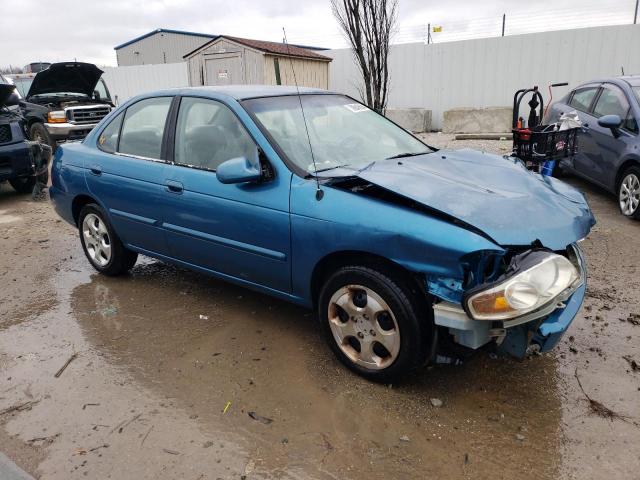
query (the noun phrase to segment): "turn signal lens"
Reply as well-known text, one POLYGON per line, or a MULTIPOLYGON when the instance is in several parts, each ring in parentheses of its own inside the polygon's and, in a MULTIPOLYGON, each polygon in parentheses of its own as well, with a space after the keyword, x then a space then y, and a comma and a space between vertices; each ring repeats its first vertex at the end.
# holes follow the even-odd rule
POLYGON ((47 118, 48 123, 65 123, 66 121, 66 116, 64 111, 52 111, 48 113, 47 118))
POLYGON ((473 318, 480 320, 502 320, 514 318, 536 310, 546 305, 555 299, 560 294, 580 280, 580 276, 575 266, 565 257, 551 253, 535 265, 488 289, 472 295, 467 301, 467 307, 473 318))

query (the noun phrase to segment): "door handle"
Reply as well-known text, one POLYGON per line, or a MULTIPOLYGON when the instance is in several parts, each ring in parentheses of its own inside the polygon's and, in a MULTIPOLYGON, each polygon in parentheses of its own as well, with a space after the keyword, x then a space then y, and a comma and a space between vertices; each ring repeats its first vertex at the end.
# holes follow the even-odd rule
POLYGON ((177 181, 169 180, 168 179, 165 183, 166 190, 171 193, 177 194, 181 194, 183 191, 183 184, 177 181))
POLYGON ((90 171, 93 175, 100 176, 102 173, 102 167, 99 165, 94 165, 90 166, 90 171))

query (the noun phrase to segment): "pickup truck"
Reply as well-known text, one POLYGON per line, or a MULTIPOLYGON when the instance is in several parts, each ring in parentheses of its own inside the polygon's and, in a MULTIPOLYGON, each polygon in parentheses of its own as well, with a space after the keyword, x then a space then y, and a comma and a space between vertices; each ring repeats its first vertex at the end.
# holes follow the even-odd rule
POLYGON ((55 151, 58 144, 74 140, 81 140, 115 107, 102 77, 103 71, 93 64, 77 62, 62 62, 53 64, 48 68, 36 74, 33 78, 21 106, 22 113, 26 121, 28 136, 32 140, 47 144, 55 151))

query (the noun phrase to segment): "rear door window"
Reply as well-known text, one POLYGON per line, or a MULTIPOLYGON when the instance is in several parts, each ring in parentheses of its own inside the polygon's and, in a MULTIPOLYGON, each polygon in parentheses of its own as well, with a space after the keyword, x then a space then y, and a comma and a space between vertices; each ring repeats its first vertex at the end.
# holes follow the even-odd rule
POLYGON ((167 116, 173 97, 157 97, 139 101, 127 108, 120 136, 118 153, 156 160, 161 158, 162 143, 167 116))
POLYGON ((572 96, 569 105, 578 110, 584 112, 588 112, 595 96, 598 90, 598 87, 587 87, 575 90, 572 96))

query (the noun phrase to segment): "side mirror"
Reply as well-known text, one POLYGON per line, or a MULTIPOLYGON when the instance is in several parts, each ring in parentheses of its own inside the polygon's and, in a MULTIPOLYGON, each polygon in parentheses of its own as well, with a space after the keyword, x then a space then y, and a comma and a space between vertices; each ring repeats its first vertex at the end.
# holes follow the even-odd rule
POLYGON ((7 107, 19 105, 21 99, 18 93, 14 91, 5 102, 5 106, 9 106, 7 107))
POLYGON ((216 176, 219 181, 224 184, 230 184, 255 182, 261 179, 261 170, 259 166, 255 164, 245 157, 238 157, 226 161, 219 165, 216 171, 216 176))
POLYGON ((20 98, 15 89, 15 85, 4 84, 0 84, 0 107, 7 106, 14 106, 19 104, 20 98))
POLYGON ((598 124, 602 127, 611 129, 613 135, 617 138, 619 134, 618 128, 622 125, 622 121, 619 115, 604 115, 598 119, 598 124))

